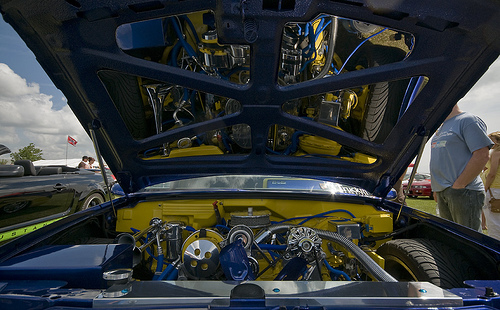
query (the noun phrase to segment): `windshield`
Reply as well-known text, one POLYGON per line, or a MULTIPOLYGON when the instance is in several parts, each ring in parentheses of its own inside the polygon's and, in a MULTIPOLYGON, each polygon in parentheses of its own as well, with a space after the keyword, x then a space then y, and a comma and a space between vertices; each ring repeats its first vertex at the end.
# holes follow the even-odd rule
MULTIPOLYGON (((430 176, 431 175, 427 174, 416 173, 414 177, 414 181, 421 181, 429 179, 430 181, 430 176)), ((406 174, 404 178, 406 181, 410 178, 410 174, 406 174)))
POLYGON ((314 179, 298 178, 294 178, 279 176, 249 175, 234 175, 232 176, 218 176, 204 177, 181 180, 166 182, 146 187, 144 191, 193 190, 251 190, 288 191, 329 192, 333 194, 346 194, 366 196, 370 194, 365 190, 358 187, 332 182, 314 179))

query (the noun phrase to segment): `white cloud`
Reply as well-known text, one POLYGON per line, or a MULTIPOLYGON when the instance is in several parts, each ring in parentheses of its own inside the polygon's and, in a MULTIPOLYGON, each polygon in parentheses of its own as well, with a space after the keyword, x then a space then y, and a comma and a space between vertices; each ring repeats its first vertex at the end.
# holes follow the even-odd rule
MULTIPOLYGON (((0 131, 1 143, 10 148, 12 152, 16 152, 21 148, 33 143, 39 148, 43 150, 43 158, 48 159, 59 159, 80 157, 84 155, 94 155, 93 149, 90 139, 67 104, 61 109, 55 111, 51 96, 41 93, 37 83, 30 84, 10 69, 6 64, 0 63, 0 112, 0 131), (78 142, 76 147, 67 144, 67 135, 74 137, 78 142)), ((1 158, 10 158, 7 154, 1 158)))
POLYGON ((39 93, 39 85, 35 83, 28 85, 25 80, 11 70, 9 66, 3 63, 0 63, 0 81, 3 83, 0 83, 0 100, 3 100, 5 98, 13 98, 13 97, 39 93))

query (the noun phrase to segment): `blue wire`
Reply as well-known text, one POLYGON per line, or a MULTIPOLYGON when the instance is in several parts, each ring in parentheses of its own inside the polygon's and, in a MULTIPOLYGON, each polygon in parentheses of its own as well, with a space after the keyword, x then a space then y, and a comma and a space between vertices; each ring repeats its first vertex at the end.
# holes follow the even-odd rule
POLYGON ((225 148, 231 153, 233 153, 233 151, 230 144, 231 142, 231 140, 225 131, 221 131, 220 133, 221 135, 222 141, 224 145, 225 148))
POLYGON ((315 44, 316 40, 321 32, 319 29, 321 29, 323 27, 324 19, 322 18, 320 18, 320 21, 317 27, 315 28, 318 30, 315 34, 315 41, 313 43, 315 47, 315 44))
POLYGON ((383 32, 389 28, 385 28, 380 31, 368 37, 359 44, 347 58, 346 60, 339 71, 339 73, 341 73, 345 66, 356 51, 366 42, 370 39, 377 35, 382 33, 383 32))
POLYGON ((180 49, 182 46, 180 39, 174 46, 172 49, 170 53, 170 57, 169 64, 171 66, 177 67, 177 59, 180 49))
POLYGON ((268 252, 270 255, 273 261, 277 261, 276 260, 279 256, 271 250, 268 250, 268 252))
MULTIPOLYGON (((344 209, 334 209, 336 210, 332 210, 328 211, 318 214, 311 218, 313 218, 317 216, 324 216, 332 213, 343 212, 347 213, 348 214, 353 218, 357 218, 349 211, 344 209)), ((306 219, 308 220, 305 220, 298 224, 300 225, 308 221, 310 219, 306 219)))
POLYGON ((155 275, 153 276, 153 280, 157 280, 158 279, 160 275, 157 276, 157 273, 160 273, 162 269, 164 263, 163 258, 164 260, 164 255, 162 254, 161 253, 158 257, 156 271, 155 270, 155 275))
POLYGON ((299 72, 302 72, 311 62, 315 60, 317 56, 317 52, 315 44, 318 38, 320 33, 324 31, 326 28, 331 22, 331 20, 330 20, 325 24, 323 26, 324 20, 321 16, 321 20, 317 28, 318 29, 320 29, 315 33, 314 34, 314 29, 311 23, 308 23, 308 26, 311 27, 312 32, 314 35, 314 40, 311 40, 311 38, 307 49, 313 51, 309 54, 308 52, 303 52, 303 56, 306 57, 310 57, 312 58, 307 61, 306 61, 302 67, 299 72))
POLYGON ((178 269, 174 268, 174 269, 168 276, 166 280, 176 280, 178 276, 178 269))
POLYGON ((190 44, 188 44, 183 35, 178 24, 176 19, 175 18, 171 18, 174 29, 177 35, 179 40, 181 43, 183 48, 185 49, 189 56, 194 57, 196 57, 196 52, 195 54, 194 50, 190 44))
MULTIPOLYGON (((143 154, 143 156, 147 158, 148 157, 147 153, 159 150, 161 148, 154 148, 152 149, 146 150, 143 154)), ((151 156, 153 156, 152 154, 151 156)))
MULTIPOLYGON (((303 219, 305 220, 301 222, 297 225, 305 224, 304 223, 312 219, 317 218, 324 218, 329 217, 328 214, 340 212, 344 212, 348 214, 353 218, 357 217, 349 211, 344 209, 334 209, 336 210, 331 210, 318 214, 310 216, 300 217, 289 218, 278 222, 274 222, 272 223, 279 224, 294 220, 298 220, 303 219)), ((341 221, 348 221, 348 219, 344 219, 346 220, 338 220, 341 221)))
POLYGON ((314 39, 315 37, 314 29, 311 23, 307 23, 306 30, 307 28, 307 33, 305 36, 309 38, 309 43, 307 47, 303 51, 303 56, 307 58, 311 56, 316 52, 314 39))
POLYGON ((313 57, 307 61, 306 61, 302 67, 299 71, 300 72, 302 72, 311 62, 315 60, 317 55, 316 56, 316 51, 314 51, 314 57, 313 57))
POLYGON ((289 218, 281 221, 275 222, 274 221, 271 223, 275 224, 279 224, 295 220, 304 219, 318 218, 321 217, 326 218, 329 216, 322 216, 312 215, 314 216, 309 216, 299 217, 289 218))
POLYGON ((185 20, 190 28, 192 32, 195 37, 197 43, 200 43, 200 40, 193 24, 189 18, 185 15, 181 15, 181 18, 185 20))
POLYGON ((306 23, 304 32, 304 36, 307 37, 309 33, 309 24, 311 23, 306 23))
POLYGON ((217 224, 219 225, 215 225, 215 228, 219 228, 227 231, 230 231, 230 228, 224 225, 217 224))
POLYGON ((283 153, 284 155, 288 155, 293 153, 297 150, 299 142, 299 136, 305 134, 305 132, 300 131, 296 131, 292 136, 292 142, 283 153))
POLYGON ((331 20, 329 20, 320 30, 317 34, 316 38, 318 37, 320 33, 324 31, 326 28, 331 22, 331 20))
POLYGON ((351 278, 344 272, 340 270, 335 269, 328 263, 326 259, 323 260, 323 261, 325 265, 330 272, 331 279, 335 281, 338 277, 339 276, 343 276, 347 279, 345 280, 351 281, 351 278), (336 275, 336 277, 335 278, 331 276, 332 273, 336 275))
POLYGON ((174 268, 173 264, 169 264, 161 274, 156 280, 162 280, 170 275, 170 274, 173 270, 174 268))
POLYGON ((302 35, 302 29, 300 25, 301 24, 297 24, 298 30, 298 34, 299 36, 302 35))
POLYGON ((265 244, 259 244, 258 246, 263 250, 268 250, 270 251, 277 250, 279 251, 286 250, 287 246, 288 245, 283 245, 265 244))
POLYGON ((339 72, 335 67, 333 61, 331 65, 331 66, 335 74, 338 74, 339 72))

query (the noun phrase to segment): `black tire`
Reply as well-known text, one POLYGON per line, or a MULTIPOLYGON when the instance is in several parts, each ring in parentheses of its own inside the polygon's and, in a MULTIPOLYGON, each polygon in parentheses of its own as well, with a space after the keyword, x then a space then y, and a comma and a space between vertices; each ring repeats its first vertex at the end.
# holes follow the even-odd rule
POLYGON ((463 281, 474 278, 475 273, 470 265, 463 256, 451 248, 437 241, 425 239, 398 239, 389 241, 378 248, 377 253, 385 259, 385 270, 399 281, 426 281, 445 289, 464 286, 463 281))
POLYGON ((105 200, 103 196, 101 194, 97 193, 94 193, 86 197, 82 205, 81 210, 85 210, 91 207, 105 202, 105 200))
POLYGON ((146 109, 150 109, 150 107, 143 104, 141 93, 137 78, 133 76, 112 71, 104 71, 99 72, 99 77, 106 87, 109 94, 132 136, 136 139, 142 139, 151 136, 155 132, 151 132, 146 120, 146 109))
MULTIPOLYGON (((370 98, 366 110, 362 133, 364 139, 378 143, 382 143, 390 132, 398 120, 402 101, 408 84, 408 80, 397 80, 377 83, 370 87, 370 98)), ((395 48, 378 46, 371 46, 370 50, 371 58, 371 66, 375 67, 400 61, 405 57, 405 52, 399 48, 395 48)))

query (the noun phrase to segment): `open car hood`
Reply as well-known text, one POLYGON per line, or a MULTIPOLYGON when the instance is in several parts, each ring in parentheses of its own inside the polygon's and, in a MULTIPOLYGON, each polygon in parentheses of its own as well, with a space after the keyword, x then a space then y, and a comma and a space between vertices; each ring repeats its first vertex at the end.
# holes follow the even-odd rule
POLYGON ((239 1, 229 0, 207 1, 101 1, 49 0, 45 1, 1 0, 1 10, 4 18, 22 37, 55 84, 67 97, 68 103, 88 133, 94 136, 103 157, 126 192, 132 192, 156 183, 196 176, 256 174, 311 177, 357 185, 378 196, 385 195, 415 156, 423 143, 438 127, 459 99, 464 96, 498 56, 500 47, 498 27, 500 4, 496 1, 365 1, 361 0, 343 1, 239 1))

